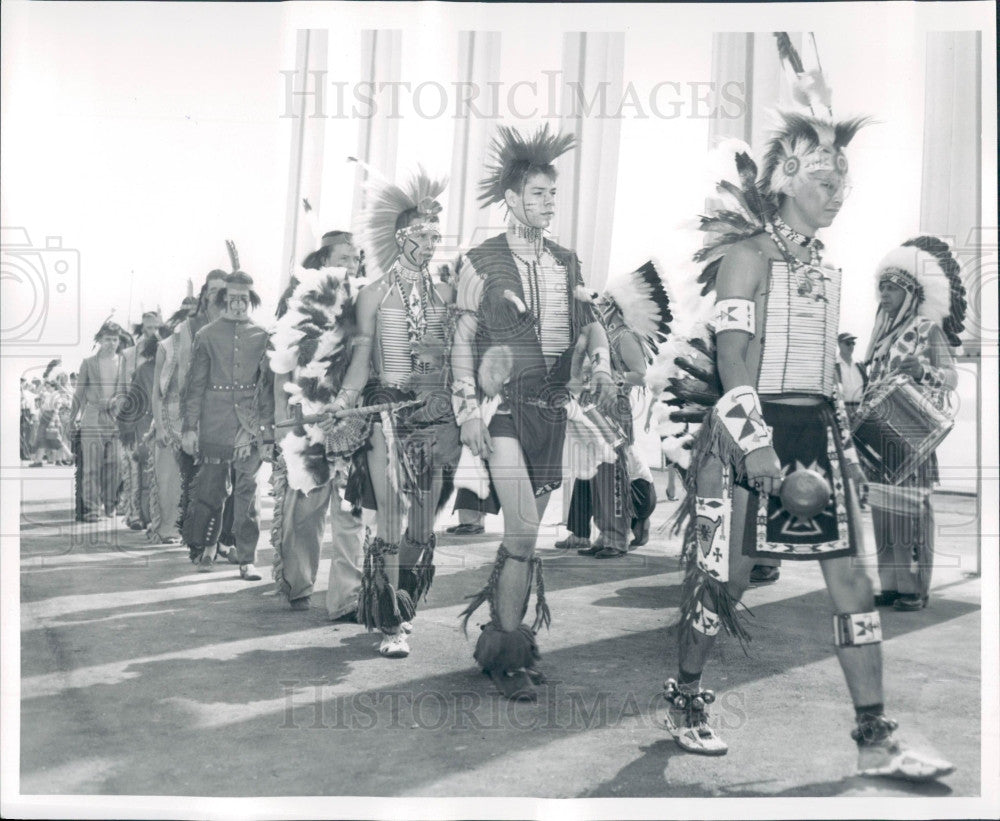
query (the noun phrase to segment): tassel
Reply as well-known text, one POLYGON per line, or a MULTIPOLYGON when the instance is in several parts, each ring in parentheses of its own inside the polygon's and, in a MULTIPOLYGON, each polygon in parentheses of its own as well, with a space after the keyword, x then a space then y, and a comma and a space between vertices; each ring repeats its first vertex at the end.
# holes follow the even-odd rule
POLYGON ((503 673, 534 668, 541 659, 533 631, 523 624, 513 631, 504 631, 491 624, 484 626, 477 642, 474 654, 475 661, 485 671, 497 671, 503 673))
POLYGON ((416 605, 414 600, 406 590, 401 589, 396 591, 397 608, 402 621, 410 621, 416 616, 416 605))
MULTIPOLYGON (((537 557, 532 560, 532 571, 536 574, 535 578, 536 586, 536 597, 535 618, 531 629, 533 633, 537 633, 539 629, 543 626, 548 629, 551 623, 551 613, 546 601, 541 559, 537 557)), ((530 588, 530 577, 529 579, 529 590, 530 588)))
POLYGON ((510 555, 501 543, 498 550, 492 571, 486 585, 477 593, 467 597, 472 600, 465 610, 460 613, 459 617, 463 619, 462 624, 463 631, 467 636, 467 624, 469 619, 482 604, 489 601, 491 614, 491 621, 496 621, 495 614, 495 594, 501 572, 507 559, 510 555))
MULTIPOLYGON (((400 616, 400 599, 395 588, 390 584, 385 568, 384 554, 398 551, 398 547, 387 543, 382 539, 377 537, 369 542, 366 534, 365 556, 358 599, 357 620, 370 631, 394 629, 405 619, 400 616)), ((409 603, 411 610, 413 605, 409 595, 402 591, 409 603)))

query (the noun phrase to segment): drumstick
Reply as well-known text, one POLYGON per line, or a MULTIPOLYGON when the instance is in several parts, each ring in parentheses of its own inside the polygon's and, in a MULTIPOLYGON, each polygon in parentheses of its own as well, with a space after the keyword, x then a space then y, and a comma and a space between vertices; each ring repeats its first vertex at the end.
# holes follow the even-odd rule
POLYGON ((356 416, 367 415, 398 410, 425 404, 425 400, 420 399, 392 402, 349 409, 342 409, 330 412, 304 416, 300 419, 291 419, 275 423, 276 428, 292 427, 307 424, 319 423, 328 417, 339 419, 356 416))
POLYGON ((866 486, 868 490, 865 501, 871 506, 884 510, 910 515, 919 513, 922 505, 931 491, 927 490, 875 483, 868 483, 866 486))

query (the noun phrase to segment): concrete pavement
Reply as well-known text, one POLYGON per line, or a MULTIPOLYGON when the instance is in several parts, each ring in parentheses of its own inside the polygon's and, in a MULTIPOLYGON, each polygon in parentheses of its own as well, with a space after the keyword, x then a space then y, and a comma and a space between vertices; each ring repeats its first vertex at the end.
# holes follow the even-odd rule
MULTIPOLYGON (((561 499, 553 499, 540 543, 553 625, 539 637, 548 681, 536 705, 503 702, 472 662, 476 625, 488 617, 484 607, 463 637, 457 617, 467 596, 483 585, 496 549, 499 518, 490 517, 488 534, 470 539, 440 538, 435 586, 417 616, 409 659, 387 661, 376 656, 377 639, 354 623, 328 622, 320 594, 307 612, 293 612, 272 591, 268 535, 263 532, 257 560, 266 580, 244 583, 231 565, 197 575, 183 548, 150 545, 141 533, 69 521, 65 471, 43 468, 24 482, 21 533, 21 792, 221 796, 304 795, 610 797, 975 796, 980 783, 980 581, 974 575, 976 539, 974 499, 940 495, 936 501, 939 553, 930 607, 918 613, 883 611, 887 712, 901 723, 901 736, 918 746, 931 745, 960 768, 939 784, 917 786, 854 778, 853 713, 831 643, 830 608, 817 565, 787 563, 777 584, 749 591, 745 601, 753 614, 750 656, 724 636, 704 680, 720 694, 714 720, 732 749, 720 759, 685 756, 659 725, 660 687, 677 666, 673 632, 680 596, 679 542, 661 527, 675 506, 661 499, 650 544, 620 560, 597 561, 554 550, 561 499)), ((319 570, 319 588, 325 587, 328 559, 319 570)))

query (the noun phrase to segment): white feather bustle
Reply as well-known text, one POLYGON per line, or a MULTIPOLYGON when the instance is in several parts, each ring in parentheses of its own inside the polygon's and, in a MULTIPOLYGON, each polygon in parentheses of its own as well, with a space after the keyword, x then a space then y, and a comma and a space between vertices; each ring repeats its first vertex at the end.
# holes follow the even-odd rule
POLYGON ((936 257, 914 246, 900 246, 889 253, 879 263, 876 270, 876 285, 885 271, 890 268, 897 268, 908 272, 916 279, 923 291, 923 299, 918 306, 917 314, 939 324, 949 315, 951 288, 949 280, 936 257))
MULTIPOLYGON (((344 347, 343 330, 338 321, 346 305, 353 300, 359 287, 358 280, 351 278, 347 269, 330 267, 316 270, 299 267, 293 274, 298 283, 289 298, 287 311, 274 325, 271 332, 272 349, 268 352, 272 371, 291 376, 285 387, 289 406, 298 406, 305 417, 329 411, 328 403, 308 400, 304 395, 299 380, 314 378, 332 388, 327 373, 328 359, 344 347), (306 308, 314 311, 318 308, 325 317, 325 328, 316 339, 317 345, 313 358, 303 365, 298 365, 299 345, 306 334, 295 326, 305 319, 312 319, 306 308), (318 305, 313 297, 332 280, 339 285, 336 301, 329 305, 318 305)), ((309 446, 322 443, 326 436, 318 424, 304 425, 305 436, 290 431, 280 442, 285 463, 289 488, 306 493, 319 485, 305 464, 304 452, 309 446)))

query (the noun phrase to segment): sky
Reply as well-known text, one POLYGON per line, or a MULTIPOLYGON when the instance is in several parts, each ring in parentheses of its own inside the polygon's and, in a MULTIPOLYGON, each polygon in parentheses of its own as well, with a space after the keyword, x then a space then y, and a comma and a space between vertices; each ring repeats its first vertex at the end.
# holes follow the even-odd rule
MULTIPOLYGON (((503 34, 501 78, 506 84, 559 66, 562 30, 607 30, 608 16, 595 6, 496 7, 470 5, 392 4, 392 17, 374 14, 367 4, 14 3, 3 3, 2 225, 26 231, 32 247, 45 249, 47 237, 59 237, 71 268, 63 291, 50 293, 49 327, 61 346, 24 348, 40 360, 65 349, 67 362, 89 353, 92 333, 113 310, 117 320, 137 320, 143 309, 175 310, 191 277, 197 287, 209 269, 228 266, 224 239, 236 241, 243 268, 254 275, 269 316, 280 289, 292 129, 284 111, 282 71, 294 66, 294 29, 307 26, 330 29, 330 76, 349 82, 359 75, 360 29, 387 24, 404 29, 402 68, 407 79, 449 81, 456 61, 456 32, 486 26, 503 34)), ((828 7, 784 6, 789 29, 815 27, 837 114, 874 113, 879 123, 861 132, 851 151, 854 190, 835 225, 824 234, 831 256, 845 271, 843 326, 866 340, 875 313, 872 270, 885 251, 918 231, 923 110, 922 83, 900 81, 923 76, 923 29, 961 23, 961 3, 947 15, 917 17, 893 4, 864 7, 868 25, 828 7)), ((692 238, 682 230, 701 209, 709 186, 704 170, 709 130, 705 119, 628 118, 623 122, 614 221, 603 228, 610 236, 612 270, 653 257, 674 261, 690 254, 692 238)), ((711 7, 665 6, 621 15, 613 27, 625 33, 625 80, 644 90, 665 79, 687 83, 711 77, 711 33, 719 24, 711 7)), ((320 217, 322 227, 350 227, 353 173, 343 159, 357 149, 357 123, 350 119, 327 119, 320 217)), ((406 170, 419 161, 436 172, 449 172, 453 121, 447 117, 418 118, 403 110, 397 168, 406 170)), ((726 24, 735 30, 761 28, 758 8, 726 5, 726 24)), ((5 278, 5 328, 20 309, 5 278)), ((58 256, 48 252, 31 260, 51 265, 58 256)))

